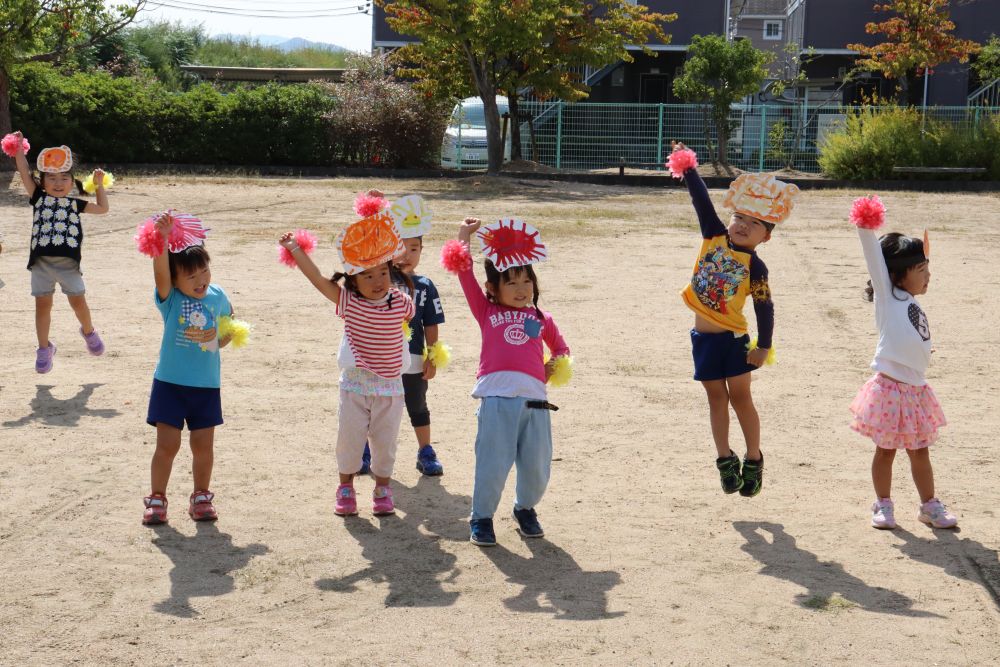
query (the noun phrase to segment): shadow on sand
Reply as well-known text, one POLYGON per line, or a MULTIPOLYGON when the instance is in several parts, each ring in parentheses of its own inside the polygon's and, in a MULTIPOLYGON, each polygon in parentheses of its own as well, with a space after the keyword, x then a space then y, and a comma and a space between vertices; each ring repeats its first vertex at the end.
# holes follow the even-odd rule
POLYGON ((89 383, 82 386, 75 396, 68 399, 57 399, 52 394, 53 385, 36 385, 36 397, 30 403, 31 413, 17 420, 2 422, 3 427, 21 427, 36 421, 48 426, 76 427, 82 417, 95 417, 108 419, 121 415, 117 409, 88 409, 87 404, 96 388, 104 385, 100 383, 89 383))

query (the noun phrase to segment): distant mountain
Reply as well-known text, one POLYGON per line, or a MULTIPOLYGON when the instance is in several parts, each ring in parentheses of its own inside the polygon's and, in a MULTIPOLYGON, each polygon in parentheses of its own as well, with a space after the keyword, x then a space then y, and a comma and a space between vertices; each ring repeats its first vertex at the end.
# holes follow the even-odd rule
POLYGON ((334 52, 348 52, 349 49, 333 44, 312 41, 297 37, 290 39, 282 36, 268 35, 244 35, 227 33, 213 36, 214 39, 227 39, 236 41, 244 39, 254 39, 262 45, 274 47, 286 52, 290 52, 310 48, 322 49, 334 52))

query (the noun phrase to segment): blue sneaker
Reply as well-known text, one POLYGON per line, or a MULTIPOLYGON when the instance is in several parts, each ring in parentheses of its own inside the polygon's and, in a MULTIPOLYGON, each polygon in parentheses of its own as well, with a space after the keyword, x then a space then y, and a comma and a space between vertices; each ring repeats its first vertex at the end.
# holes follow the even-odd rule
POLYGON ((532 508, 526 508, 524 509, 514 509, 513 515, 518 524, 518 529, 522 536, 528 538, 539 538, 544 536, 544 532, 537 519, 536 511, 532 508))
POLYGON ((365 475, 370 473, 371 455, 370 449, 368 444, 366 443, 362 456, 362 460, 360 469, 358 470, 357 475, 365 475))
POLYGON ((496 546, 496 541, 492 518, 484 518, 482 519, 474 519, 470 520, 470 540, 473 544, 483 547, 496 546))
POLYGON ((416 465, 417 470, 426 476, 439 476, 443 474, 443 467, 438 459, 435 451, 430 444, 424 446, 419 450, 416 465))

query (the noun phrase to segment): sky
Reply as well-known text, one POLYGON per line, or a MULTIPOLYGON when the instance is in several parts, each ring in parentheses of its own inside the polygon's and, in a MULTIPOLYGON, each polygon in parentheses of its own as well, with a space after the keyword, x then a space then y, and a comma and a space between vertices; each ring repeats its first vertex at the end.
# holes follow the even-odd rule
MULTIPOLYGON (((330 43, 356 51, 370 52, 371 43, 371 9, 367 13, 358 13, 358 7, 367 4, 366 0, 245 0, 147 0, 147 6, 140 16, 143 21, 167 20, 172 22, 179 21, 185 24, 202 24, 210 35, 231 34, 256 36, 265 35, 281 36, 289 38, 299 37, 313 41, 330 43), (256 18, 245 14, 260 14, 256 18)), ((109 0, 106 4, 114 4, 116 0, 109 0)))

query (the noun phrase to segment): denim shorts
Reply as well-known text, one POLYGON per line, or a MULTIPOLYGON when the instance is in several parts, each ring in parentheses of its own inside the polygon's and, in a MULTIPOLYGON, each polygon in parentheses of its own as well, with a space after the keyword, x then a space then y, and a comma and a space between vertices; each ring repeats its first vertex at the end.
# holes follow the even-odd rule
POLYGON ((718 380, 742 375, 757 368, 746 361, 750 339, 748 334, 738 336, 732 332, 712 333, 699 332, 691 329, 692 350, 695 370, 694 379, 698 381, 718 380))
POLYGON ((154 426, 158 423, 163 423, 182 430, 186 421, 189 431, 217 426, 223 424, 221 405, 221 393, 219 388, 207 388, 179 385, 154 379, 151 391, 147 419, 147 423, 154 426))
POLYGON ((85 286, 78 262, 72 258, 64 257, 43 257, 37 257, 31 268, 31 294, 35 297, 42 297, 54 294, 56 284, 58 283, 63 293, 68 296, 79 296, 85 294, 85 286))

